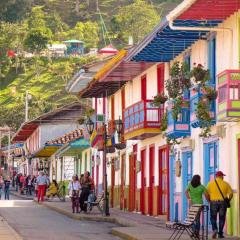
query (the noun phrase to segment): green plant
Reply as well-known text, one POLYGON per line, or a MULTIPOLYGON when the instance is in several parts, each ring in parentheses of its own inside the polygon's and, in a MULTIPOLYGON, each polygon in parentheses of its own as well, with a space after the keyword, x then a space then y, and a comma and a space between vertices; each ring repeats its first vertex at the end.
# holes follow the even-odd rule
POLYGON ((89 119, 95 112, 95 110, 91 108, 89 108, 90 109, 87 109, 85 114, 89 119))
POLYGON ((203 97, 202 97, 197 104, 196 113, 196 117, 198 118, 200 125, 200 127, 202 130, 200 134, 200 137, 207 137, 211 136, 211 122, 212 120, 210 114, 210 101, 207 99, 203 97))
POLYGON ((205 94, 206 97, 209 101, 216 100, 216 99, 218 95, 218 93, 214 88, 210 87, 206 87, 208 86, 204 87, 204 89, 206 93, 205 94))
POLYGON ((180 112, 181 113, 182 104, 183 102, 182 97, 179 97, 175 99, 173 104, 172 113, 173 118, 176 122, 178 120, 178 116, 180 112))
POLYGON ((159 107, 162 105, 160 104, 164 104, 167 100, 168 99, 166 95, 163 94, 165 93, 161 93, 157 94, 155 97, 154 95, 153 104, 154 106, 159 107))
POLYGON ((195 65, 197 64, 194 64, 194 68, 191 70, 190 75, 190 76, 194 78, 194 80, 196 83, 201 85, 204 86, 205 84, 210 78, 209 70, 204 69, 204 68, 201 64, 195 65))
POLYGON ((83 125, 85 121, 85 117, 83 116, 82 116, 77 120, 80 125, 83 125))
POLYGON ((167 115, 167 113, 168 115, 167 110, 164 114, 162 119, 161 122, 160 128, 161 132, 162 132, 166 131, 167 127, 168 120, 167 115))
POLYGON ((191 81, 190 77, 189 66, 185 63, 180 64, 180 62, 176 61, 178 62, 174 62, 174 63, 170 70, 170 77, 166 82, 166 88, 168 92, 169 98, 175 99, 183 95, 184 91, 189 89, 191 86, 191 81))

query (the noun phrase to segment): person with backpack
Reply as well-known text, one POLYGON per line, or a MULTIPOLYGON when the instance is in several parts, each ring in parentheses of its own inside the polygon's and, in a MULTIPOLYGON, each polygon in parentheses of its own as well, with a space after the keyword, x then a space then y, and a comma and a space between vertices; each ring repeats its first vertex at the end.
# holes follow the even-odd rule
POLYGON ((224 226, 225 224, 227 208, 231 207, 230 206, 230 202, 233 196, 233 191, 230 185, 225 181, 224 180, 224 176, 227 176, 221 171, 217 171, 215 175, 217 177, 216 178, 209 182, 207 186, 207 190, 209 194, 210 200, 210 218, 213 232, 212 237, 214 240, 218 234, 218 238, 224 238, 223 231, 224 226), (217 226, 217 217, 219 214, 219 226, 217 226))

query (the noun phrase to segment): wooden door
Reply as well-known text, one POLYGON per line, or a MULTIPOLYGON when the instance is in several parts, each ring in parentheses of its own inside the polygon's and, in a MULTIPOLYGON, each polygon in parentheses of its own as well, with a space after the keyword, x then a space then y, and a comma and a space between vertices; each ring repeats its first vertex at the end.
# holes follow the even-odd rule
POLYGON ((129 155, 129 211, 133 211, 135 210, 136 194, 136 159, 134 155, 134 153, 133 153, 129 155))
POLYGON ((125 188, 125 173, 126 155, 124 155, 126 154, 122 155, 121 160, 121 179, 120 194, 120 208, 121 210, 125 208, 127 207, 125 205, 124 207, 125 197, 125 192, 124 194, 125 188))
POLYGON ((158 206, 158 210, 160 215, 167 215, 168 220, 169 218, 169 173, 169 152, 168 148, 161 148, 160 147, 158 156, 159 158, 159 191, 158 206))
POLYGON ((145 195, 146 179, 146 171, 145 173, 146 169, 145 170, 146 166, 146 150, 144 149, 145 150, 141 150, 141 183, 140 200, 140 210, 142 214, 145 214, 145 195))
POLYGON ((193 175, 193 167, 192 156, 192 152, 190 151, 188 152, 183 152, 182 155, 182 197, 182 218, 180 219, 184 220, 185 219, 187 215, 188 203, 187 199, 185 195, 185 191, 187 187, 187 186, 191 180, 191 179, 193 175))
POLYGON ((114 194, 115 180, 115 169, 114 164, 111 164, 111 199, 110 203, 112 208, 114 207, 114 194))
POLYGON ((149 184, 148 201, 148 212, 150 216, 153 215, 153 200, 154 184, 154 168, 155 152, 155 147, 153 146, 149 148, 149 184))
POLYGON ((142 100, 146 100, 147 96, 147 80, 146 75, 145 75, 141 77, 141 98, 142 100))

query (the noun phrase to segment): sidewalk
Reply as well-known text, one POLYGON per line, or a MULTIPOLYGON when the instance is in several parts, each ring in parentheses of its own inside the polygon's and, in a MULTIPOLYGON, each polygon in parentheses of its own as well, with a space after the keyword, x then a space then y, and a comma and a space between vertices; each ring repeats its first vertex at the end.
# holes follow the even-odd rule
POLYGON ((22 240, 22 239, 18 233, 12 228, 9 225, 1 216, 0 218, 0 240, 22 240))
POLYGON ((11 195, 27 200, 33 200, 34 198, 33 194, 32 196, 24 195, 26 194, 22 195, 18 192, 15 192, 17 191, 13 188, 11 188, 10 193, 11 195))
MULTIPOLYGON (((120 226, 112 229, 112 234, 128 240, 155 240, 159 239, 164 240, 169 238, 173 230, 166 229, 165 224, 166 220, 165 216, 154 217, 150 216, 142 215, 138 213, 134 213, 113 208, 110 209, 110 217, 103 217, 96 207, 93 208, 92 212, 87 214, 83 213, 79 214, 73 214, 72 212, 70 199, 66 198, 66 202, 60 202, 57 198, 48 202, 46 201, 41 204, 48 208, 58 212, 76 220, 94 221, 105 222, 111 222, 116 224, 120 226)), ((25 199, 29 199, 31 198, 19 194, 15 192, 17 196, 25 199)), ((190 239, 187 235, 183 235, 181 239, 183 240, 190 239)), ((228 237, 227 239, 240 239, 240 238, 228 237)), ((211 237, 209 234, 209 240, 211 237)))

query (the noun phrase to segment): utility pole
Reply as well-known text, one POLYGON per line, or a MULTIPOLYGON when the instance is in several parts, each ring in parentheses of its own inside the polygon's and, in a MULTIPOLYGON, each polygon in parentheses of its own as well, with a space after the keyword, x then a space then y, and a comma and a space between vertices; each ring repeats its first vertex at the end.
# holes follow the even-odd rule
POLYGON ((28 90, 26 90, 25 103, 25 122, 29 121, 28 120, 28 90))

